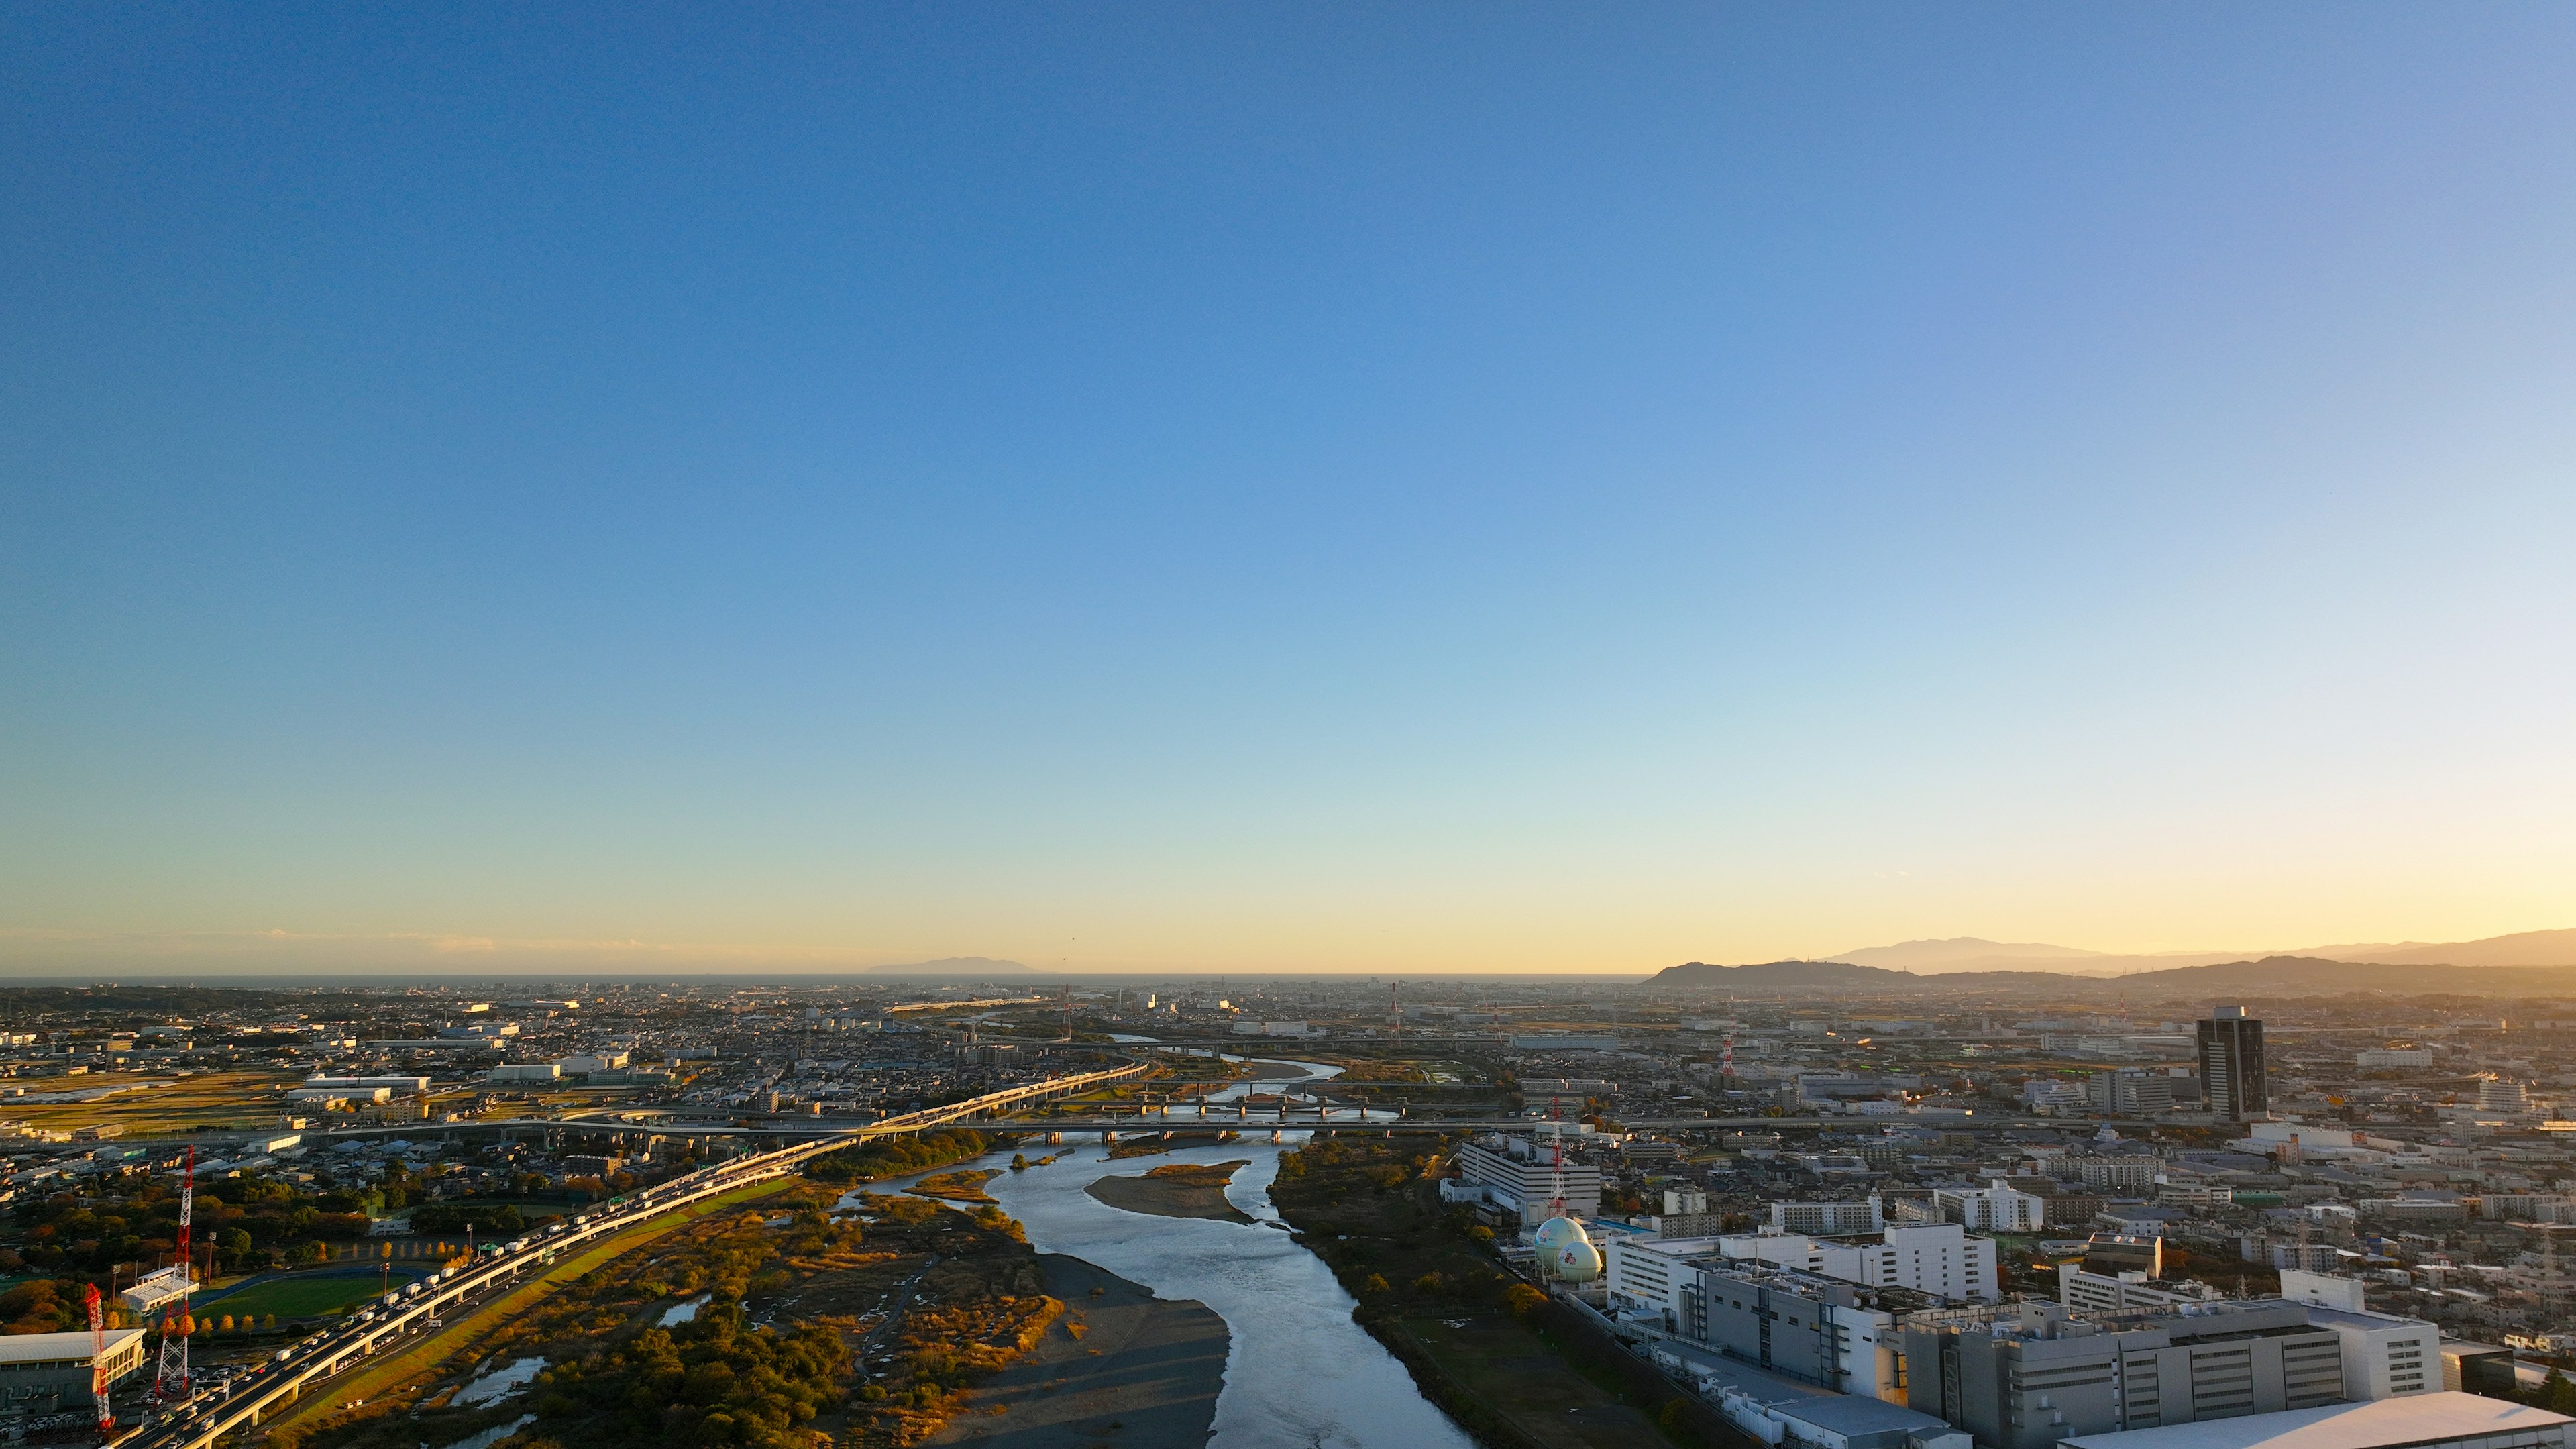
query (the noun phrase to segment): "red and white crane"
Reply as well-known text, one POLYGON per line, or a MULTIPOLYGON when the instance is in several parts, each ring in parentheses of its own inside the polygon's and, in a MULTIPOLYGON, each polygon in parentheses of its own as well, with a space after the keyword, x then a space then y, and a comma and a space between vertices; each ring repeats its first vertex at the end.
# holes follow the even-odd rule
POLYGON ((92 1391, 98 1428, 103 1438, 111 1435, 115 1422, 110 1400, 105 1331, 101 1296, 95 1284, 84 1284, 82 1297, 92 1344, 92 1391))

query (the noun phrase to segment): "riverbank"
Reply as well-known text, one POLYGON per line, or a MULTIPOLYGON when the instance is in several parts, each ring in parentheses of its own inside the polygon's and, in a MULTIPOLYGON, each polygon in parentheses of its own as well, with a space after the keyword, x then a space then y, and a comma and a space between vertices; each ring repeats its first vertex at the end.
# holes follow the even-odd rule
POLYGON ((1758 1449, 1751 1440, 1603 1336, 1589 1331, 1578 1314, 1528 1290, 1523 1298, 1459 1211, 1438 1204, 1435 1189, 1440 1152, 1422 1152, 1422 1144, 1353 1136, 1315 1140, 1282 1159, 1270 1195, 1282 1218, 1360 1303, 1352 1316, 1407 1368, 1421 1392, 1490 1449, 1609 1449, 1661 1443, 1710 1449, 1758 1449))
POLYGON ((1088 1184, 1085 1191, 1097 1200, 1120 1210, 1163 1217, 1196 1218, 1247 1224, 1256 1221, 1232 1205, 1226 1195, 1226 1187, 1236 1171, 1249 1164, 1246 1158, 1215 1164, 1173 1164, 1157 1167, 1140 1176, 1103 1176, 1088 1184))
POLYGON ((1231 1341, 1223 1319, 1198 1302, 1158 1300, 1150 1290, 1075 1257, 1052 1253, 1039 1256, 1045 1292, 1069 1306, 1065 1315, 1030 1352, 977 1387, 966 1410, 927 1442, 933 1446, 977 1446, 981 1449, 1086 1449, 1107 1442, 1136 1446, 1198 1446, 1208 1441, 1231 1341))

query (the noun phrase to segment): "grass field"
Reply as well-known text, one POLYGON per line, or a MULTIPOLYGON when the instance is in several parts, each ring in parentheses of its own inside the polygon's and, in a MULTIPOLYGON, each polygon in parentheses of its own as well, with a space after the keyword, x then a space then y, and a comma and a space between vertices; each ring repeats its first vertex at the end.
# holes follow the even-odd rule
MULTIPOLYGON (((198 1315, 275 1315, 280 1321, 326 1314, 379 1295, 385 1279, 373 1270, 363 1273, 308 1273, 267 1277, 228 1292, 201 1297, 195 1306, 198 1315)), ((397 1289, 423 1275, 429 1265, 398 1264, 390 1276, 391 1286, 397 1289)))
POLYGON ((310 1427, 345 1402, 378 1398, 383 1392, 424 1375, 454 1355, 470 1349, 503 1322, 560 1288, 627 1252, 709 1214, 780 1191, 796 1179, 782 1178, 759 1183, 657 1218, 568 1259, 488 1305, 409 1348, 310 1395, 269 1429, 272 1437, 310 1427))

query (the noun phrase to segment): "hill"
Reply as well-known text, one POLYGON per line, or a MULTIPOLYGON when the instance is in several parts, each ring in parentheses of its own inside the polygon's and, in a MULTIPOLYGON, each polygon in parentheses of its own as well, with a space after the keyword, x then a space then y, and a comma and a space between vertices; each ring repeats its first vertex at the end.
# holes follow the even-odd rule
POLYGON ((1914 940, 1838 953, 1829 960, 1920 975, 2009 972, 2038 972, 2059 975, 2122 977, 2177 969, 2292 958, 2351 963, 2477 967, 2576 966, 2576 929, 2534 931, 2454 943, 2413 942, 2327 945, 2288 950, 2213 950, 2115 954, 2040 942, 2007 943, 1972 937, 1914 940))
POLYGON ((2175 1000, 2210 1000, 2249 995, 2326 995, 2350 992, 2523 997, 2576 994, 2576 967, 2474 967, 2356 962, 2278 955, 2263 958, 2150 970, 2112 978, 2047 971, 1953 971, 1919 974, 1836 961, 1785 961, 1732 967, 1696 962, 1665 968, 1645 984, 1668 989, 1754 994, 1927 994, 1983 991, 2045 993, 2051 996, 2175 1000))
POLYGON ((2330 957, 2340 960, 2399 965, 2444 965, 2468 967, 2576 967, 2576 928, 2516 933, 2464 942, 2448 943, 2405 942, 2401 943, 2319 947, 2299 954, 2330 957))
POLYGON ((871 974, 918 976, 971 976, 975 977, 1038 974, 1035 969, 1019 962, 978 957, 960 957, 903 965, 887 965, 870 968, 871 974))
POLYGON ((1908 941, 1892 946, 1863 948, 1838 954, 1833 960, 1928 975, 1970 972, 2038 972, 2093 976, 2116 976, 2133 972, 2223 963, 2256 954, 2242 951, 2187 951, 2146 954, 2114 954, 2037 942, 2001 943, 1974 937, 1908 941))

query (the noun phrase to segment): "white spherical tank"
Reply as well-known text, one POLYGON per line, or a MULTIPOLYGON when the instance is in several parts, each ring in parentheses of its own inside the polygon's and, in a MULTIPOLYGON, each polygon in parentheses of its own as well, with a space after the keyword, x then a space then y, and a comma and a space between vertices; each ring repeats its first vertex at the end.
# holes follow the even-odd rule
POLYGON ((1559 1216, 1548 1220, 1538 1229, 1534 1242, 1536 1261, 1543 1273, 1560 1281, 1585 1283, 1599 1276, 1603 1259, 1580 1223, 1571 1217, 1559 1216))

